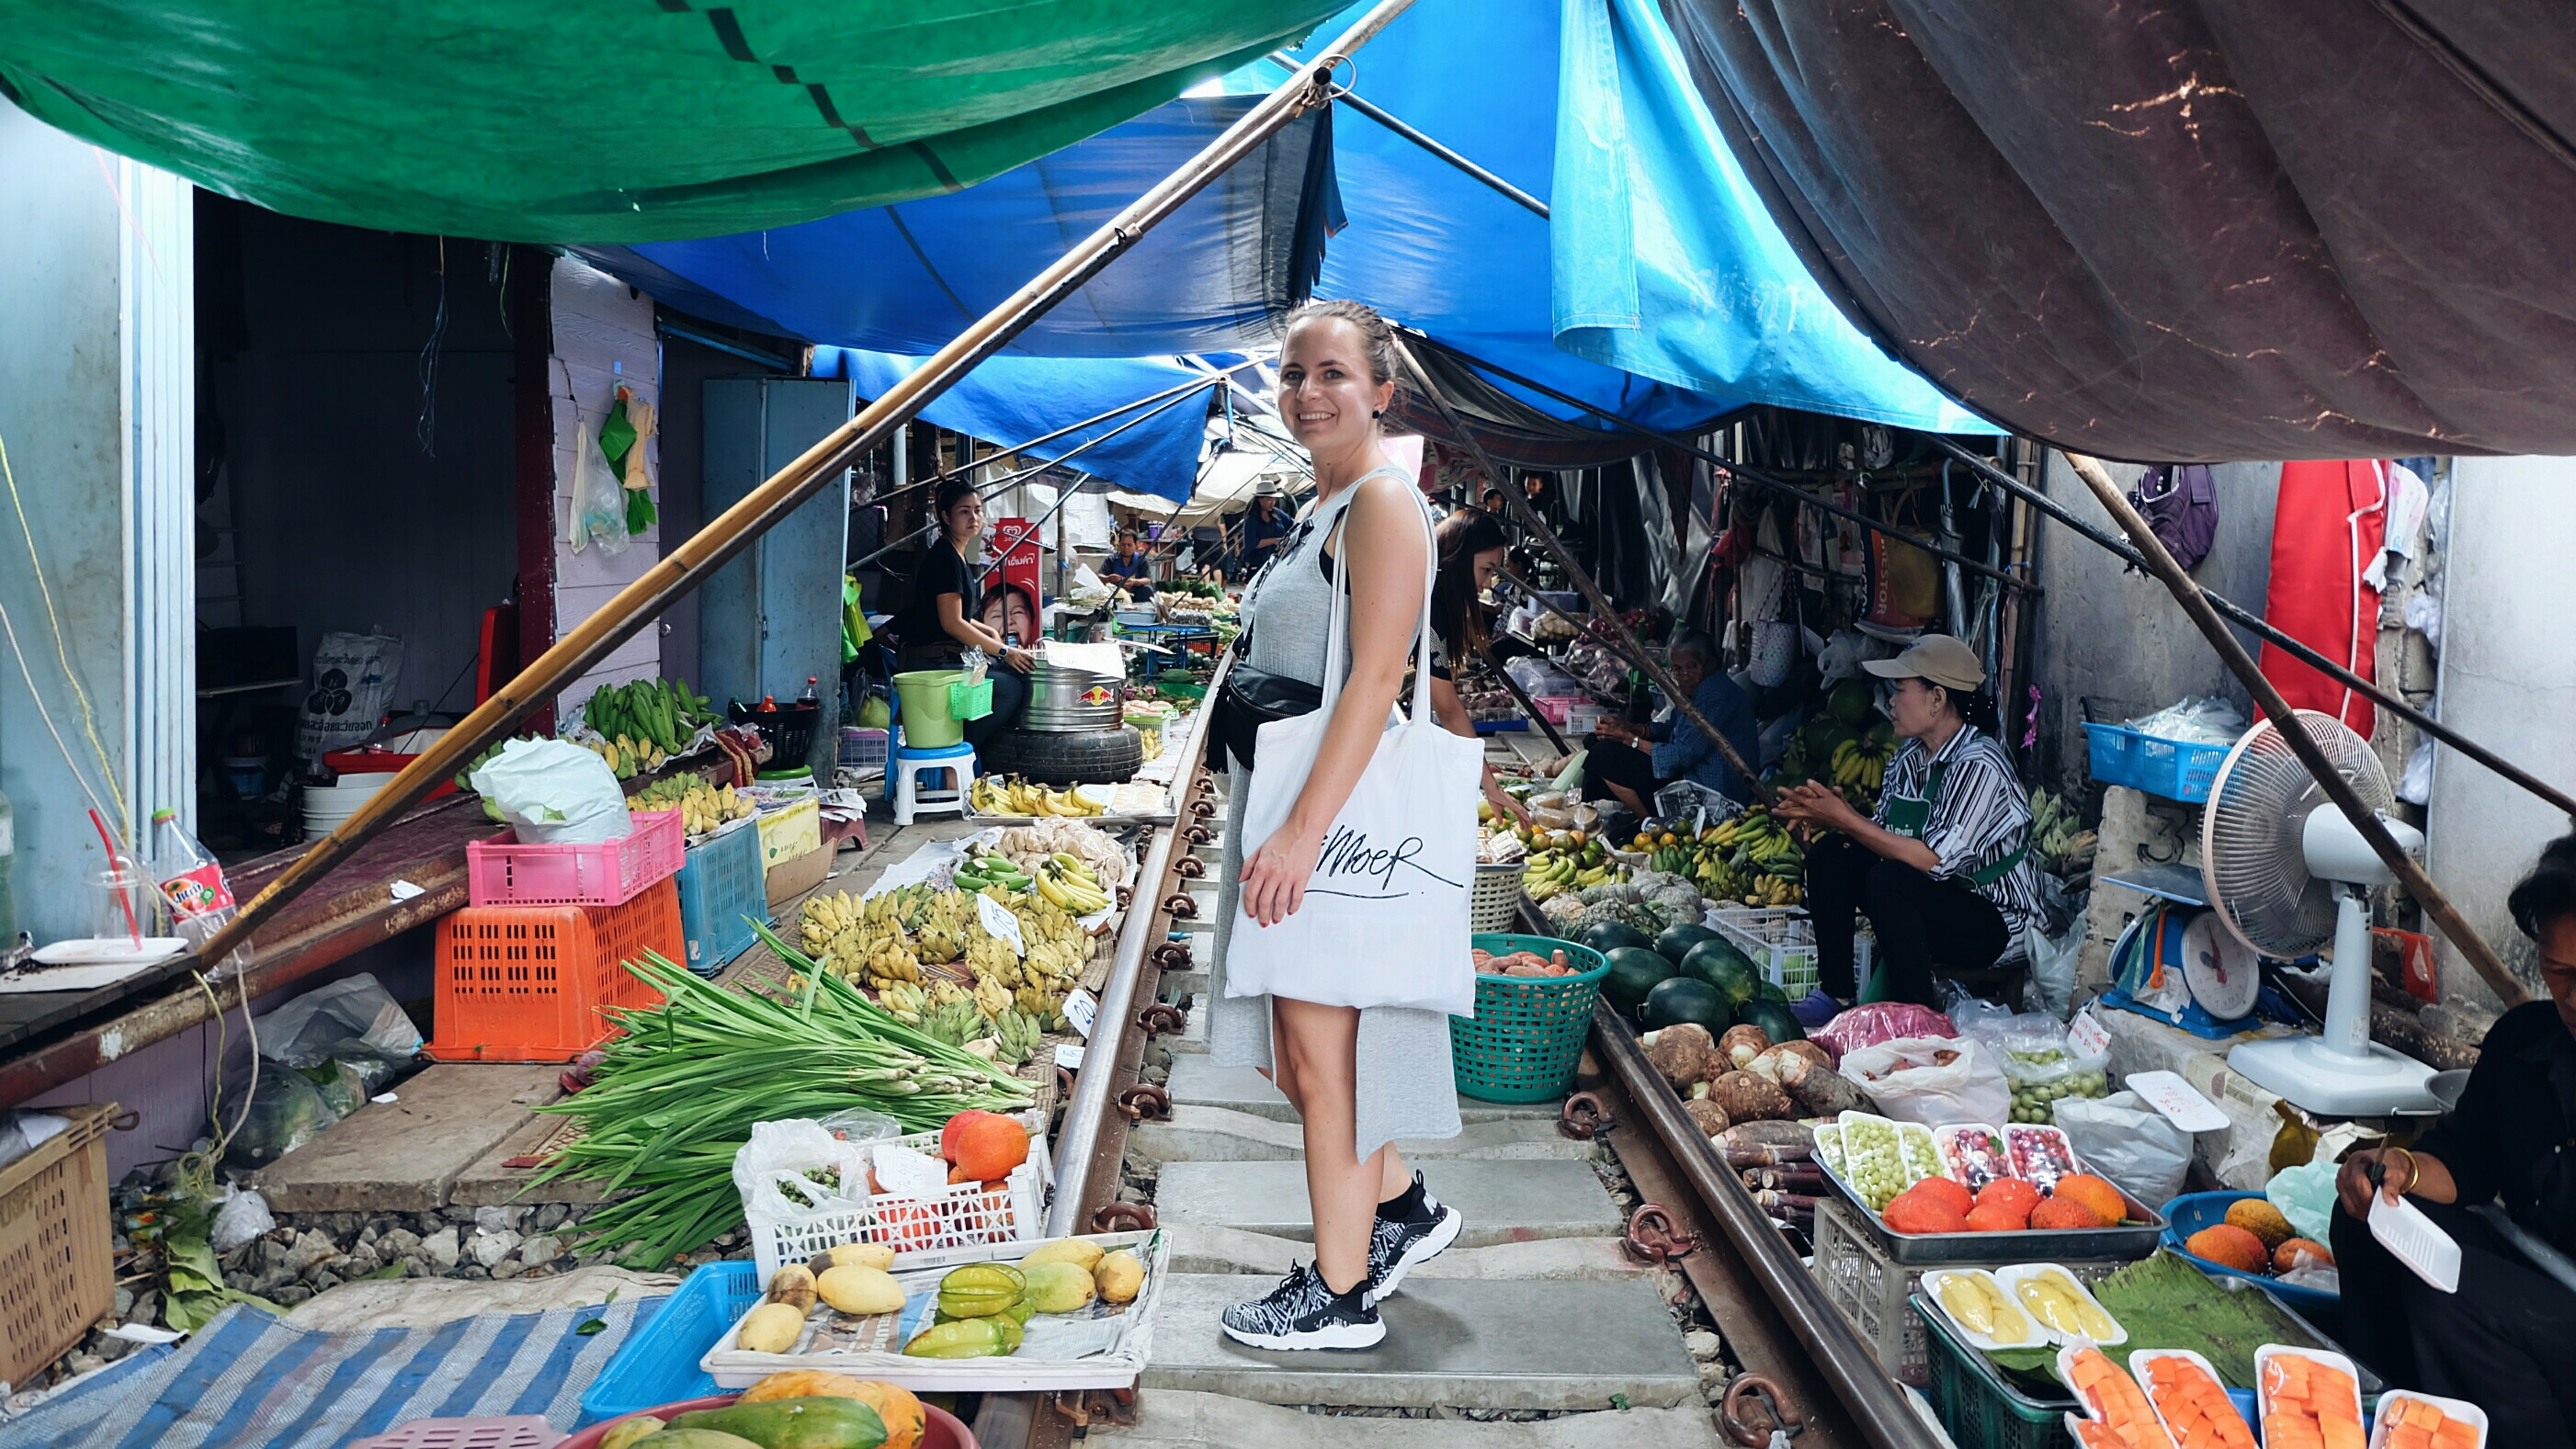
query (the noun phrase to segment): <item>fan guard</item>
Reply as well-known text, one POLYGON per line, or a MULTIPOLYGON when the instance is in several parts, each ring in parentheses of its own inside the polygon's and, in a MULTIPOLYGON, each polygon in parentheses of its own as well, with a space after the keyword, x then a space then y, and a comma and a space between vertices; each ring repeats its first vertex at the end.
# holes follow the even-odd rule
MULTIPOLYGON (((2311 955, 2333 939, 2337 913, 2333 884, 2310 873, 2301 838, 2307 818, 2316 810, 2337 808, 2269 719, 2251 728, 2231 749, 2215 777, 2202 820, 2203 877, 2213 906, 2229 933, 2260 954, 2279 960, 2311 955)), ((2301 709, 2296 715, 2327 758, 2375 815, 2392 809, 2395 801, 2385 768, 2364 738, 2329 714, 2301 709)))

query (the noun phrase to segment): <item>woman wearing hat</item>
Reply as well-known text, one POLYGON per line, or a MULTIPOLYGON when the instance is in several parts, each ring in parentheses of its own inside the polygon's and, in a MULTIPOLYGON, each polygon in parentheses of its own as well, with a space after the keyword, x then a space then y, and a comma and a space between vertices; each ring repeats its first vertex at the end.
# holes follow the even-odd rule
POLYGON ((1985 678, 1975 651, 1953 636, 1926 634, 1893 660, 1867 662, 1864 668, 1889 681, 1894 732, 1905 741, 1888 767, 1875 815, 1864 816, 1830 786, 1811 781, 1784 790, 1774 814, 1840 833, 1815 841, 1804 861, 1807 903, 1815 924, 1823 990, 1842 1000, 1853 996, 1855 912, 1867 913, 1875 931, 1883 987, 1875 996, 1931 1005, 1933 967, 1978 971, 1993 966, 2040 910, 2036 866, 2026 854, 2032 819, 2028 800, 1993 729, 1992 706, 1976 691, 1985 678))
POLYGON ((1283 506, 1284 490, 1276 478, 1264 478, 1258 486, 1252 508, 1243 518, 1240 531, 1239 574, 1248 578, 1271 560, 1294 523, 1289 513, 1283 506))

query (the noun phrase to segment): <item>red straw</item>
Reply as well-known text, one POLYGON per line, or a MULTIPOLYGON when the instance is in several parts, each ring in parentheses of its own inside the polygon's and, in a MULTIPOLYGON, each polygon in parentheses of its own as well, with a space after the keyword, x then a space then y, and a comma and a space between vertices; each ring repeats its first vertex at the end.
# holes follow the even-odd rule
MULTIPOLYGON (((120 871, 121 855, 115 840, 97 809, 93 806, 88 813, 106 848, 111 879, 120 871)), ((124 889, 110 887, 116 890, 117 898, 127 921, 130 939, 135 950, 141 951, 142 940, 130 893, 124 889)))

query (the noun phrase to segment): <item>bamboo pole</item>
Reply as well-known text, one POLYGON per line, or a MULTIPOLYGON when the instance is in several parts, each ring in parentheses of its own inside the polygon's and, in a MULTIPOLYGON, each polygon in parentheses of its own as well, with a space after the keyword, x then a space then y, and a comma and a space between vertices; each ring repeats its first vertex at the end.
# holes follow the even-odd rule
MULTIPOLYGON (((2221 595, 2203 587, 2202 594, 2223 617, 2401 717, 2417 728, 2575 819, 2576 799, 2407 703, 2402 697, 2359 675, 2221 595)), ((1984 478, 2136 568, 2148 567, 2138 550, 2096 528, 2057 503, 1948 439, 1935 439, 1937 444, 1984 478)))
POLYGON ((510 728, 698 586, 729 560, 911 419, 922 407, 1072 294, 1205 187, 1306 111, 1330 103, 1330 71, 1410 7, 1414 0, 1382 0, 1200 152, 967 328, 920 367, 658 561, 449 731, 251 900, 198 954, 215 961, 249 940, 257 928, 510 728))
POLYGON ((1496 485, 1519 524, 1540 540, 1584 596, 1600 622, 1607 626, 1621 655, 1648 676, 1684 718, 1692 724, 1747 783, 1763 805, 1773 804, 1777 798, 1754 765, 1743 758, 1698 708, 1665 666, 1652 658, 1594 580, 1535 511, 1519 489, 1508 486, 1508 476, 1463 424, 1416 357, 1400 332, 1392 340, 1396 352, 1445 423, 1474 455, 1478 465, 1496 485))
POLYGON ((2389 833, 2343 777, 2329 763, 2291 707, 2240 644, 2200 588, 2179 565, 2096 459, 2068 452, 2068 463, 2122 530, 2134 541, 2146 568, 2166 586, 2325 793, 2508 1007, 2528 1001, 2528 992, 2446 896, 2389 833))

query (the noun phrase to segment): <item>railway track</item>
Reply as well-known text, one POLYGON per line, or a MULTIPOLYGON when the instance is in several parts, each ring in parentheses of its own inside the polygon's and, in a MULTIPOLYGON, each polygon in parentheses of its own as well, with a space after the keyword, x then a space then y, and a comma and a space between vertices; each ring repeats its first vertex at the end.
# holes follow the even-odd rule
MULTIPOLYGON (((1811 1278, 1798 1254, 1650 1067, 1630 1027, 1598 1009, 1577 1090, 1565 1103, 1509 1109, 1462 1099, 1462 1138, 1413 1151, 1435 1193, 1468 1213, 1470 1232, 1387 1305, 1388 1344, 1362 1354, 1271 1354, 1240 1348, 1215 1333, 1214 1313, 1311 1252, 1294 1117, 1268 1083, 1206 1057, 1204 1020, 1226 798, 1204 767, 1195 727, 1176 786, 1177 821, 1151 835, 1082 1069, 1063 1090, 1050 1234, 1161 1226, 1175 1235, 1174 1270, 1147 1375, 1136 1392, 987 1396, 974 1428, 987 1449, 1053 1449, 1087 1438, 1130 1449, 1189 1443, 1436 1444, 1464 1449, 1673 1449, 1729 1444, 1827 1449, 1931 1449, 1942 1442, 1811 1278)), ((1525 901, 1523 930, 1543 930, 1525 901)))

